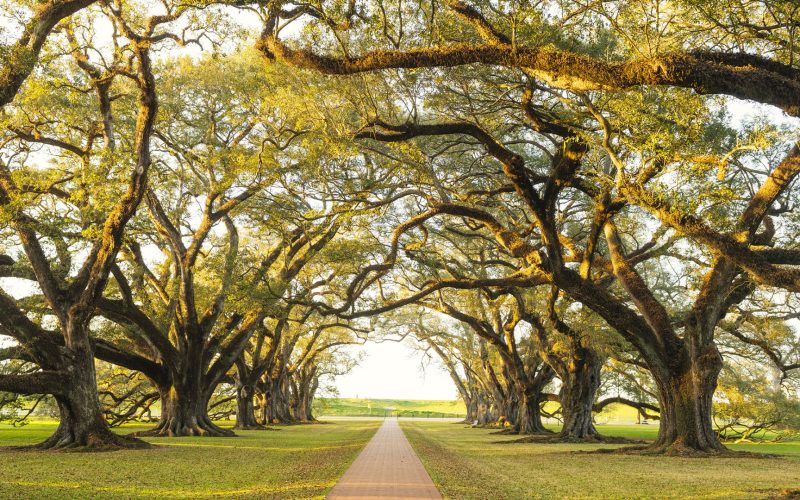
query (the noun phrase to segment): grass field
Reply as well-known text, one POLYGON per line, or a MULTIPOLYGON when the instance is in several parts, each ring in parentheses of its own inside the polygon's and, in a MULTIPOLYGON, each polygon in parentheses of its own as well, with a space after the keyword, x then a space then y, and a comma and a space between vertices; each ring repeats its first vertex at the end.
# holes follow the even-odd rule
MULTIPOLYGON (((767 498, 779 495, 786 490, 800 490, 800 443, 730 445, 732 449, 786 455, 779 458, 713 458, 707 459, 580 453, 576 451, 613 447, 609 445, 547 444, 498 444, 497 441, 511 441, 514 437, 491 435, 492 430, 467 428, 462 425, 420 421, 402 421, 402 427, 445 499, 591 498, 767 498)), ((644 439, 655 438, 658 426, 624 425, 599 426, 602 433, 644 439)))
MULTIPOLYGON (((105 498, 304 498, 322 498, 344 472, 379 426, 381 421, 339 421, 326 424, 281 427, 276 431, 242 431, 237 438, 198 438, 146 439, 159 446, 153 449, 104 453, 32 452, 0 451, 0 498, 87 498, 101 496, 105 498)), ((54 423, 34 423, 20 429, 0 424, 0 447, 33 444, 43 440, 55 430, 54 423)), ((127 427, 124 432, 138 430, 143 427, 127 427)))
MULTIPOLYGON (((238 438, 149 438, 155 449, 100 453, 0 451, 0 498, 264 498, 291 499, 323 498, 383 421, 377 420, 337 420, 331 423, 279 427, 277 431, 243 431, 238 438)), ((536 444, 501 444, 516 437, 496 435, 489 430, 434 420, 401 420, 401 425, 445 499, 616 498, 774 498, 789 490, 800 490, 800 443, 730 445, 731 449, 783 455, 778 458, 712 458, 708 459, 580 453, 614 445, 536 444)), ((0 424, 0 446, 28 445, 43 441, 55 428, 54 422, 35 422, 21 429, 0 424)), ((601 433, 638 439, 654 439, 658 425, 600 425, 601 433)), ((146 426, 128 426, 123 432, 138 430, 146 426)))

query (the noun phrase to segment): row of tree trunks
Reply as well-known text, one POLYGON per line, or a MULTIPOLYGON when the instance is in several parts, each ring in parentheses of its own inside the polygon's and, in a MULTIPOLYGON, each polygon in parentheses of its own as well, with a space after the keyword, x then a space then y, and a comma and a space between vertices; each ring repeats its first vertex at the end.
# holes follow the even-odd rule
MULTIPOLYGON (((711 344, 703 354, 695 358, 686 357, 678 366, 663 365, 653 371, 659 391, 661 424, 655 450, 681 454, 687 450, 723 450, 711 424, 711 403, 721 365, 721 356, 711 344)), ((314 420, 311 407, 315 386, 302 387, 293 395, 285 375, 269 383, 270 390, 259 397, 261 419, 256 417, 254 399, 256 395, 252 388, 237 387, 237 429, 263 428, 266 423, 288 423, 314 420)), ((554 376, 550 374, 529 382, 519 379, 514 381, 513 391, 507 391, 492 405, 482 396, 469 401, 467 421, 485 424, 504 416, 517 432, 526 434, 547 432, 542 422, 540 407, 545 402, 544 389, 554 376)), ((599 436, 592 422, 592 408, 600 382, 601 358, 589 350, 563 379, 560 398, 564 423, 559 436, 569 440, 595 439, 599 436)), ((102 418, 94 383, 76 383, 69 396, 57 398, 63 422, 52 438, 41 446, 48 447, 77 446, 108 441, 115 444, 121 439, 109 431, 102 418)), ((234 433, 211 422, 207 412, 208 396, 196 385, 161 387, 162 415, 158 427, 141 435, 177 436, 186 435, 215 436, 230 436, 234 433)), ((73 372, 78 377, 94 380, 94 364, 84 364, 73 372)))
POLYGON ((289 385, 284 374, 269 381, 266 402, 266 415, 267 423, 293 423, 295 420, 292 414, 290 405, 291 397, 289 390, 289 385))
POLYGON ((291 407, 292 412, 295 419, 302 422, 314 422, 316 419, 313 414, 313 400, 318 387, 318 379, 316 375, 316 369, 311 369, 303 372, 301 377, 294 383, 292 388, 294 394, 291 407))
POLYGON ((496 422, 500 416, 496 405, 492 404, 491 399, 487 397, 483 394, 477 393, 465 401, 466 411, 466 415, 463 422, 467 424, 488 425, 496 422))
POLYGON ((463 422, 467 424, 487 425, 497 421, 499 416, 496 406, 492 405, 488 387, 493 383, 490 379, 483 365, 480 369, 470 366, 470 360, 474 360, 476 355, 480 357, 481 349, 485 350, 485 345, 481 346, 481 339, 473 343, 470 338, 464 346, 456 346, 456 349, 463 349, 465 356, 457 356, 447 351, 448 346, 438 345, 439 340, 432 337, 420 324, 420 333, 425 336, 426 345, 438 356, 453 381, 460 396, 465 405, 466 413, 463 422), (461 370, 454 360, 461 358, 461 370))
POLYGON ((465 418, 462 422, 466 424, 488 425, 497 422, 500 415, 498 412, 497 406, 492 403, 492 399, 484 393, 478 390, 471 391, 468 397, 461 396, 466 408, 465 418))
MULTIPOLYGON (((600 437, 594 425, 592 409, 601 383, 601 370, 604 359, 594 351, 587 348, 579 358, 573 359, 566 375, 561 377, 561 390, 559 395, 563 424, 558 437, 568 441, 593 441, 600 437)), ((545 388, 554 378, 554 371, 545 368, 533 381, 522 379, 516 380, 510 397, 505 397, 499 400, 496 405, 515 431, 521 434, 538 434, 551 432, 543 426, 541 408, 550 399, 545 393, 545 388)), ((496 415, 491 421, 498 420, 496 415)))
MULTIPOLYGON (((298 384, 289 384, 287 374, 281 374, 278 378, 269 380, 265 386, 270 390, 259 392, 256 387, 236 381, 237 422, 234 428, 242 430, 262 430, 267 424, 282 423, 309 422, 315 421, 312 409, 313 398, 318 386, 318 379, 312 376, 298 384)), ((211 392, 196 379, 186 379, 180 384, 164 385, 159 387, 162 410, 158 425, 153 429, 139 433, 138 436, 162 436, 166 437, 195 436, 227 437, 235 435, 233 431, 220 427, 212 422, 208 414, 208 408, 211 392)))

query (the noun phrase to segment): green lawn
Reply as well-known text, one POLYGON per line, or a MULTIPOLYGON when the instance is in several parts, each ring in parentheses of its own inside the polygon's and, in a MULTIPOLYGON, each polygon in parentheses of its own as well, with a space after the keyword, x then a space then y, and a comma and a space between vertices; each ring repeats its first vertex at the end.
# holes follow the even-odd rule
MULTIPOLYGON (((278 431, 242 431, 237 438, 163 438, 147 440, 160 446, 150 450, 121 451, 108 453, 22 452, 0 451, 0 498, 84 498, 101 496, 105 498, 208 498, 212 497, 271 498, 322 498, 344 472, 382 422, 378 421, 339 421, 327 424, 280 427, 278 431)), ((31 444, 44 440, 56 428, 54 423, 34 423, 21 429, 0 424, 0 446, 31 444)), ((126 427, 125 432, 137 431, 140 427, 126 427)))
MULTIPOLYGON (((158 446, 154 449, 101 453, 35 452, 0 451, 0 498, 209 498, 213 497, 268 498, 321 498, 335 483, 382 422, 378 420, 346 420, 333 423, 280 427, 278 431, 245 431, 237 438, 207 438, 147 439, 158 446)), ((578 453, 574 451, 612 447, 606 445, 528 444, 497 444, 515 437, 493 435, 490 429, 473 429, 462 425, 437 421, 401 420, 401 425, 445 498, 462 499, 581 498, 766 498, 786 490, 800 490, 800 443, 730 445, 733 449, 786 455, 778 459, 732 458, 695 459, 578 453)), ((37 422, 20 429, 0 424, 0 446, 32 444, 43 440, 55 429, 52 422, 37 422)), ((657 425, 611 425, 600 427, 602 433, 650 440, 657 432, 657 425)), ((145 427, 130 426, 125 433, 145 427)))
MULTIPOLYGON (((497 441, 509 441, 516 437, 492 435, 489 429, 472 429, 458 424, 421 421, 402 421, 402 427, 445 499, 591 498, 766 498, 790 489, 800 489, 800 443, 730 445, 732 449, 783 454, 787 456, 771 459, 747 458, 688 458, 573 453, 577 451, 613 447, 608 445, 540 444, 496 444, 497 441)), ((599 426, 604 434, 649 439, 657 433, 657 425, 599 426)))

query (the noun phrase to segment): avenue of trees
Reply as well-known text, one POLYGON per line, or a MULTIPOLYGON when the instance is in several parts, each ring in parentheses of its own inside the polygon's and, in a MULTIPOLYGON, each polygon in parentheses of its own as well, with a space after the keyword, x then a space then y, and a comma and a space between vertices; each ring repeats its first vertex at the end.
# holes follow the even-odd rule
POLYGON ((603 441, 593 417, 609 404, 624 404, 659 423, 658 440, 640 451, 657 454, 727 454, 723 441, 800 427, 800 189, 800 7, 792 0, 548 0, 536 2, 230 1, 196 2, 56 1, 4 3, 0 73, 0 407, 16 416, 39 404, 57 409, 60 427, 41 447, 120 448, 149 446, 140 436, 236 436, 213 421, 213 414, 236 415, 236 429, 263 429, 267 424, 314 420, 311 403, 321 386, 354 366, 350 346, 397 333, 443 365, 468 408, 466 422, 501 425, 534 441, 603 441), (135 437, 113 433, 109 426, 152 417, 154 428, 135 437), (561 420, 556 434, 543 427, 543 415, 561 420))

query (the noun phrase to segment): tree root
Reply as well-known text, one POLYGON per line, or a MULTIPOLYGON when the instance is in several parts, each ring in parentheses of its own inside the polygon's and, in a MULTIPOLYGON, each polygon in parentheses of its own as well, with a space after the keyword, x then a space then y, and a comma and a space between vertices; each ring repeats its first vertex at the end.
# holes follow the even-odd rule
POLYGON ((222 428, 209 421, 187 422, 174 419, 172 420, 163 421, 156 427, 149 430, 136 432, 128 435, 134 437, 185 437, 189 436, 206 437, 237 437, 233 430, 222 428))
POLYGON ((664 445, 651 444, 642 446, 623 447, 614 449, 601 449, 590 451, 584 451, 580 453, 612 454, 644 456, 660 456, 690 458, 756 458, 760 459, 777 458, 781 455, 773 454, 757 453, 745 451, 736 451, 725 448, 717 449, 716 448, 704 449, 692 448, 677 442, 664 445))
POLYGON ((75 452, 106 452, 135 449, 149 449, 153 446, 145 441, 129 436, 118 435, 107 429, 86 432, 81 439, 66 430, 59 429, 53 435, 43 442, 32 446, 19 446, 3 448, 10 451, 52 451, 75 452))

